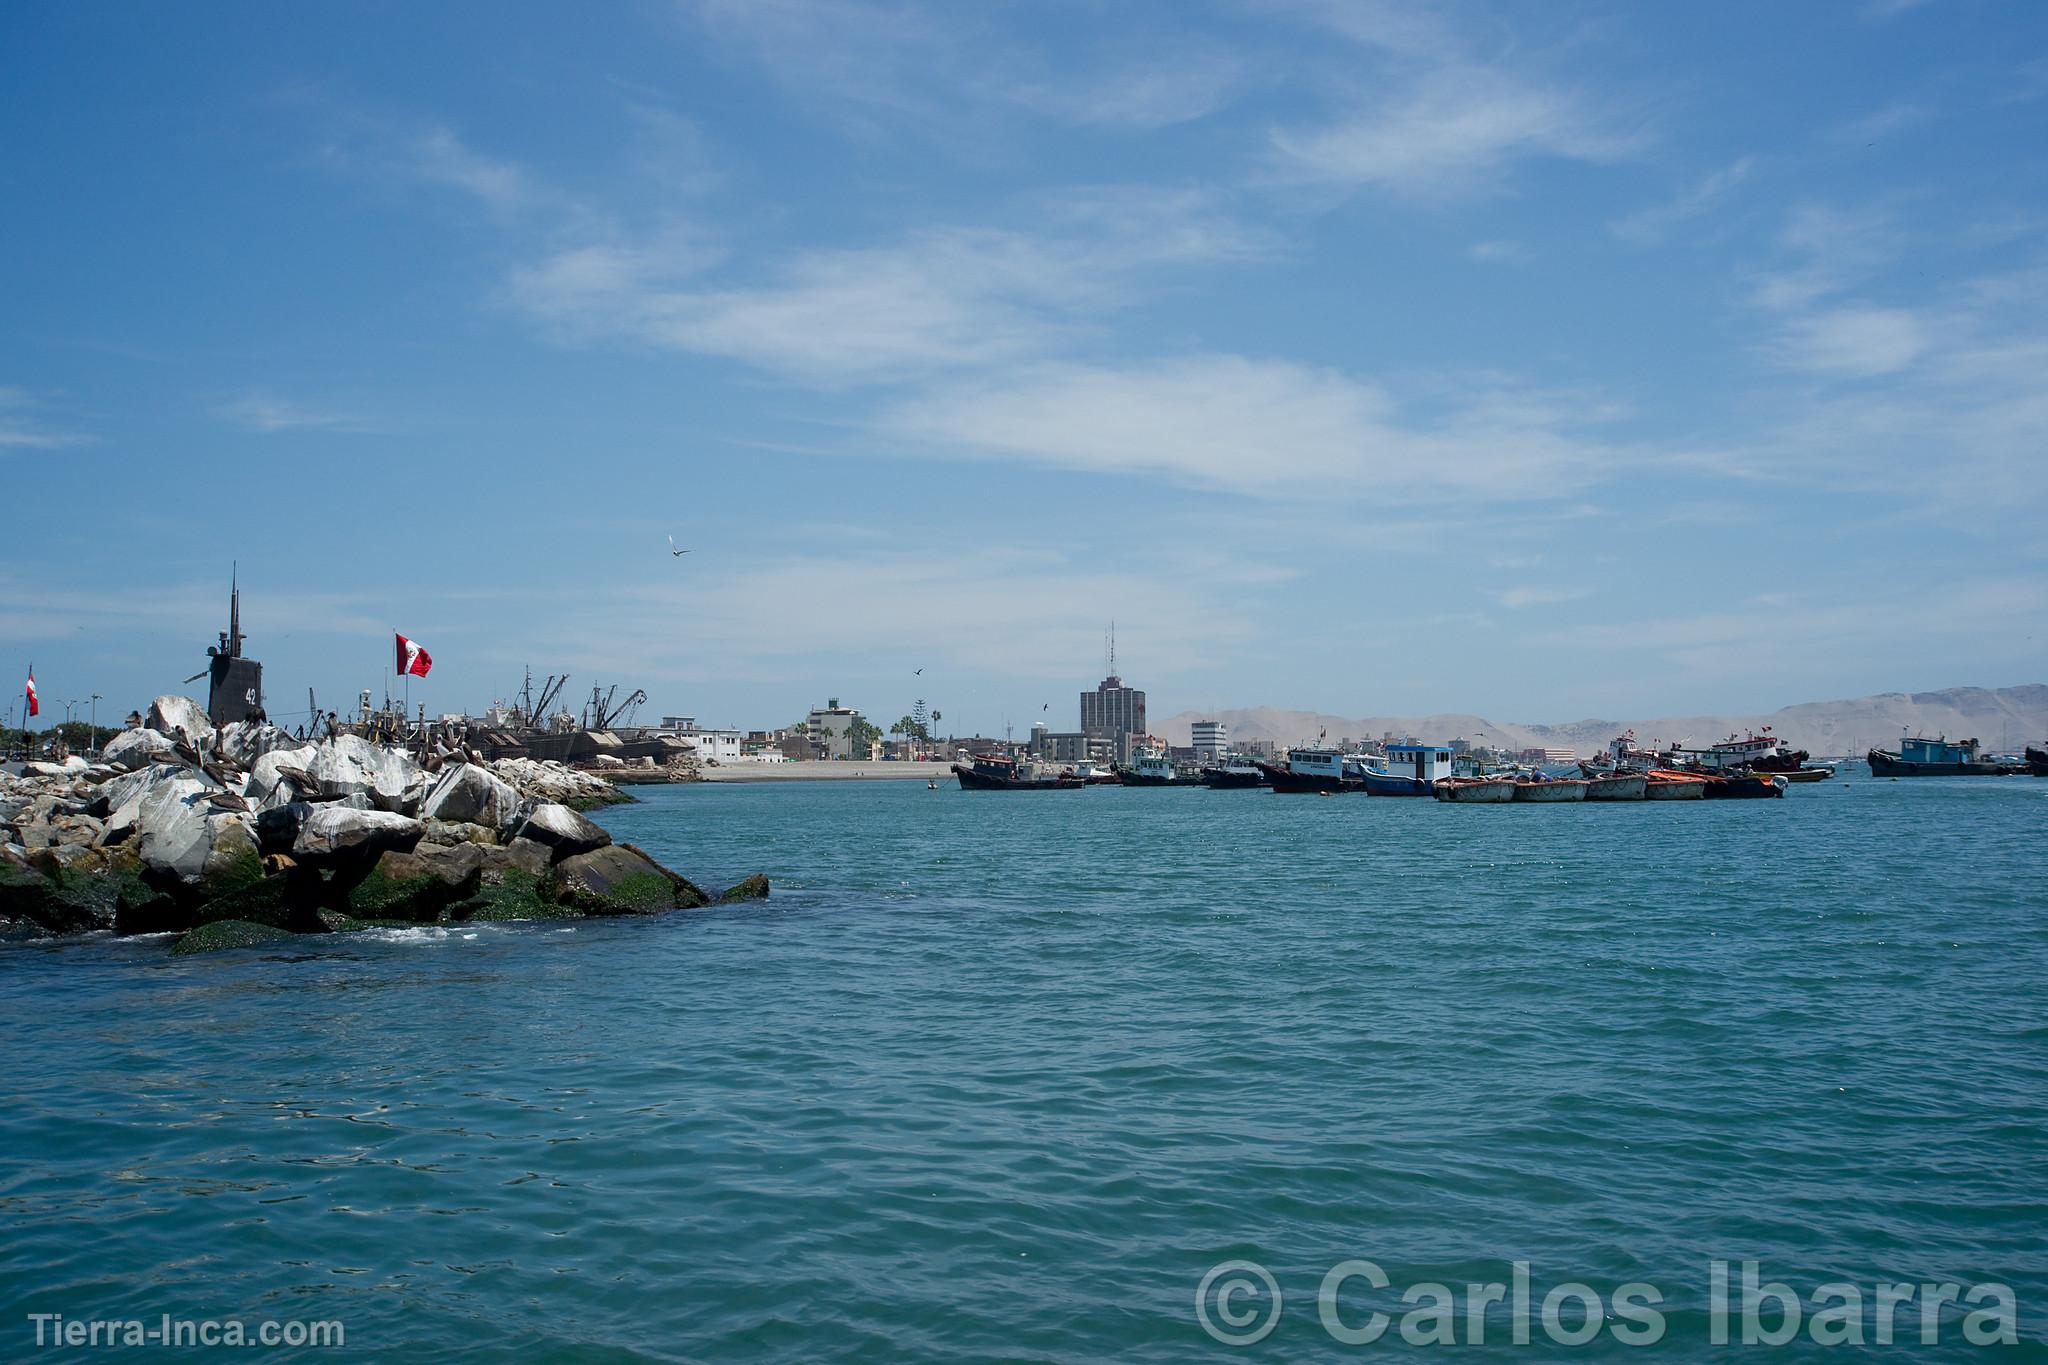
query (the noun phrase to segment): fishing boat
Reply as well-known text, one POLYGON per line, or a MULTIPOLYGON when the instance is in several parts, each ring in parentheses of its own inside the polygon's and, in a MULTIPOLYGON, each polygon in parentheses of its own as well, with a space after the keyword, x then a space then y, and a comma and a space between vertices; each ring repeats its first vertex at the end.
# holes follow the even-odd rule
POLYGON ((1228 790, 1261 788, 1269 785, 1269 779, 1257 766, 1249 762, 1232 759, 1219 766, 1204 767, 1200 772, 1203 785, 1216 789, 1228 790))
POLYGON ((952 770, 963 790, 1063 790, 1080 789, 1088 784, 1070 770, 1050 774, 1033 763, 992 756, 975 755, 969 763, 953 763, 952 770))
POLYGON ((2025 748, 2024 754, 2030 773, 2035 776, 2048 777, 2048 750, 2030 745, 2025 748))
POLYGON ((1574 778, 1552 778, 1539 773, 1513 782, 1513 800, 1519 802, 1580 802, 1586 800, 1589 780, 1574 778))
POLYGON ((1636 772, 1613 772, 1586 778, 1585 801, 1616 801, 1645 799, 1647 774, 1636 772))
POLYGON ((1119 767, 1115 774, 1124 786, 1138 787, 1192 786, 1200 785, 1200 779, 1178 773, 1164 753, 1138 753, 1130 765, 1119 767))
POLYGON ((1741 736, 1732 735, 1704 749, 1690 749, 1675 745, 1668 748, 1658 757, 1663 767, 1708 773, 1743 772, 1767 773, 1785 776, 1789 782, 1807 783, 1826 780, 1836 774, 1832 766, 1809 766, 1810 753, 1803 749, 1790 749, 1767 727, 1741 736))
POLYGON ((1090 761, 1082 761, 1071 771, 1087 785, 1119 785, 1123 780, 1113 766, 1100 764, 1090 761))
POLYGON ((1645 798, 1649 800, 1691 800, 1704 798, 1709 779, 1698 774, 1675 770, 1652 769, 1645 774, 1645 798))
POLYGON ((1401 743, 1387 745, 1384 767, 1364 767, 1362 776, 1367 794, 1377 796, 1427 797, 1434 794, 1434 785, 1438 778, 1451 776, 1452 751, 1446 746, 1401 743))
POLYGON ((1255 766, 1265 776, 1276 793, 1355 793, 1364 791, 1364 763, 1358 756, 1345 754, 1336 749, 1318 746, 1288 749, 1285 766, 1254 760, 1255 766))
POLYGON ((1875 777, 2017 775, 2030 771, 2028 763, 2010 763, 1982 757, 1979 739, 1972 738, 1959 742, 1949 742, 1943 737, 1931 739, 1918 736, 1902 738, 1900 751, 1894 752, 1872 748, 1865 757, 1875 777))
POLYGON ((1433 785, 1433 794, 1438 801, 1450 803, 1500 803, 1512 801, 1515 796, 1515 781, 1505 776, 1454 776, 1437 779, 1433 785))
POLYGON ((1702 795, 1707 799, 1748 799, 1782 797, 1788 785, 1782 774, 1766 774, 1742 772, 1730 772, 1725 774, 1702 774, 1706 784, 1702 795))

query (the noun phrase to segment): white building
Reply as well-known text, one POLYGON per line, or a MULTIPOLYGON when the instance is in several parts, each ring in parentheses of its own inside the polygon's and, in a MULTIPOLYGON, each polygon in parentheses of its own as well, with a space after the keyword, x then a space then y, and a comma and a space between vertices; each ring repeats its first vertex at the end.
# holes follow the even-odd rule
POLYGON ((1192 726, 1192 747, 1199 762, 1212 763, 1220 761, 1228 751, 1228 738, 1227 727, 1221 721, 1195 721, 1192 726))
POLYGON ((806 729, 815 752, 821 748, 826 758, 837 760, 854 757, 849 732, 861 718, 857 709, 841 707, 837 698, 831 698, 825 707, 812 709, 807 716, 806 729))

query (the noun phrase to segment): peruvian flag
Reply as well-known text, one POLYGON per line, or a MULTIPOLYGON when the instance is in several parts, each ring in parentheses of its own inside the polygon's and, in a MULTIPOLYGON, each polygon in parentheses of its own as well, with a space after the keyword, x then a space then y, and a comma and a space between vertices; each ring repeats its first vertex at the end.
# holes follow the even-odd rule
POLYGON ((396 668, 399 673, 425 677, 429 672, 432 662, 430 654, 417 642, 395 632, 396 644, 396 668))
POLYGON ((32 664, 29 669, 25 689, 27 716, 34 717, 39 715, 39 704, 36 686, 33 675, 33 669, 32 664))

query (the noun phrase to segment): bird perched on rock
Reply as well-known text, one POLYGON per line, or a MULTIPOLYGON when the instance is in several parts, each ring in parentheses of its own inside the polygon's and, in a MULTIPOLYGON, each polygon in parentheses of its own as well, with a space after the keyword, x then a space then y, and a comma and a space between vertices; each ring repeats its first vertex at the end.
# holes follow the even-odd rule
POLYGON ((231 789, 241 784, 241 775, 233 771, 225 764, 212 757, 202 761, 200 767, 203 772, 226 789, 231 789))
POLYGON ((250 806, 247 800, 240 795, 230 791, 220 791, 207 794, 209 801, 218 806, 237 811, 248 811, 250 806))
POLYGON ((180 738, 173 741, 173 749, 178 758, 189 766, 197 768, 202 766, 203 760, 198 750, 184 739, 180 738))

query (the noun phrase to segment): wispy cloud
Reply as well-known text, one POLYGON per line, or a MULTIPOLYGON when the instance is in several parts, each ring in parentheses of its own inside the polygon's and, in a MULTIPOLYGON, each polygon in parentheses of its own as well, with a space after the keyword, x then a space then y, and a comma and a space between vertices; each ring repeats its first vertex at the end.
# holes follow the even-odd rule
POLYGON ((1126 190, 1071 193, 1037 205, 1038 229, 930 227, 887 245, 798 252, 758 283, 696 277, 709 258, 693 240, 564 249, 515 273, 507 289, 510 301, 544 320, 588 336, 622 335, 665 348, 732 358, 768 371, 821 383, 899 381, 935 371, 990 364, 1040 353, 1134 296, 1146 273, 1159 267, 1245 258, 1268 250, 1264 237, 1236 226, 1204 194, 1126 190))
POLYGON ((337 432, 360 432, 369 429, 360 417, 345 412, 315 407, 265 392, 250 391, 220 404, 215 409, 216 415, 230 424, 250 431, 267 434, 291 431, 322 430, 337 432))
POLYGON ((1707 175, 1682 191, 1670 202, 1636 212, 1610 224, 1610 230, 1618 239, 1638 245, 1649 245, 1663 240, 1674 227, 1708 213, 1749 177, 1756 165, 1755 157, 1746 156, 1707 175))
POLYGON ((1902 371, 1923 354, 1929 343, 1926 326, 1914 312, 1902 308, 1842 307, 1795 319, 1770 342, 1770 350, 1782 365, 1854 378, 1870 378, 1902 371))
POLYGON ((1377 187, 1426 197, 1468 192, 1489 184, 1513 159, 1535 157, 1607 163, 1632 153, 1642 142, 1638 133, 1616 126, 1610 114, 1589 97, 1563 86, 1534 84, 1497 69, 1463 64, 1445 66, 1381 94, 1366 94, 1349 113, 1322 125, 1275 130, 1271 141, 1281 175, 1310 182, 1377 187))
POLYGON ((1550 498, 1580 487, 1631 456, 1579 434, 1583 408, 1545 395, 1471 384, 1462 403, 1431 417, 1407 409, 1386 387, 1324 368, 1227 354, 1202 354, 1139 366, 1113 367, 1049 364, 941 385, 884 408, 876 428, 893 443, 940 458, 997 459, 1072 470, 1164 478, 1183 485, 1269 497, 1409 500, 1473 494, 1494 498, 1550 498))
POLYGON ((1514 610, 1532 606, 1555 605, 1582 599, 1590 595, 1590 589, 1529 586, 1520 586, 1493 594, 1502 607, 1514 610))
POLYGON ((1475 260, 1491 263, 1521 264, 1533 259, 1533 253, 1521 243, 1510 240, 1492 240, 1475 243, 1467 253, 1475 260))
POLYGON ((0 448, 52 449, 80 444, 89 439, 79 434, 50 430, 37 415, 44 404, 37 396, 20 387, 0 386, 0 448))

